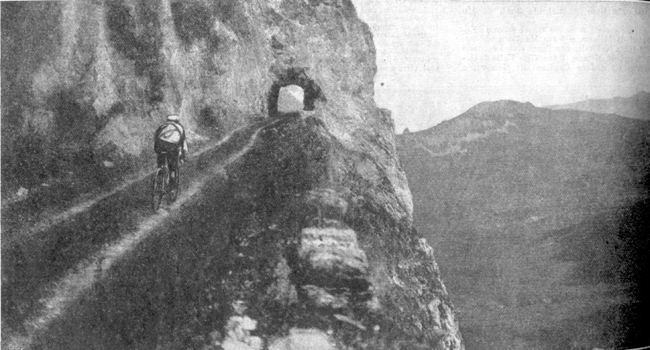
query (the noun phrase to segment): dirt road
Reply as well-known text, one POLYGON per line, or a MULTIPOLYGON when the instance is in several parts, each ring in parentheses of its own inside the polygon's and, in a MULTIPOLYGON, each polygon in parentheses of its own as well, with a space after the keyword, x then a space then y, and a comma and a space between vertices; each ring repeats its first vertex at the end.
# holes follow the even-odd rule
POLYGON ((2 260, 2 347, 9 349, 42 348, 46 349, 154 347, 159 336, 172 326, 187 292, 178 288, 192 283, 202 254, 219 255, 204 251, 205 240, 227 243, 227 239, 219 230, 225 209, 216 197, 224 183, 224 168, 246 153, 259 132, 269 122, 261 122, 232 134, 216 147, 191 160, 183 166, 181 194, 175 203, 164 205, 159 214, 153 214, 150 203, 150 176, 134 181, 106 194, 64 210, 47 220, 43 220, 29 227, 3 227, 2 260))

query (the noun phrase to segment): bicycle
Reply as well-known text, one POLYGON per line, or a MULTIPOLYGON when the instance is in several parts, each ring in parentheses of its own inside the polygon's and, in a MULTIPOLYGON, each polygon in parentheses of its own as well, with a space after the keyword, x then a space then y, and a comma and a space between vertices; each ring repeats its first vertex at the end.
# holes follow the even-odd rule
POLYGON ((176 200, 179 192, 180 174, 178 163, 176 167, 175 181, 171 181, 171 173, 169 170, 169 158, 165 156, 164 164, 155 171, 152 183, 152 206, 154 213, 157 213, 163 198, 168 193, 168 203, 171 204, 176 200))

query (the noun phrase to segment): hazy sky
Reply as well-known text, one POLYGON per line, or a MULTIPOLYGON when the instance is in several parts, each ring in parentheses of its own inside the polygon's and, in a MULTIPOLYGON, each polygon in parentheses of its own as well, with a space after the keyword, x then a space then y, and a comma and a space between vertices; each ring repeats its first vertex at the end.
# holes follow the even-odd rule
POLYGON ((650 4, 626 2, 489 2, 398 0, 353 0, 359 15, 372 29, 377 50, 378 73, 375 78, 375 97, 378 105, 392 110, 398 133, 407 127, 412 131, 425 129, 462 113, 479 102, 506 99, 530 102, 537 106, 569 103, 591 98, 628 97, 642 90, 650 91, 650 4))

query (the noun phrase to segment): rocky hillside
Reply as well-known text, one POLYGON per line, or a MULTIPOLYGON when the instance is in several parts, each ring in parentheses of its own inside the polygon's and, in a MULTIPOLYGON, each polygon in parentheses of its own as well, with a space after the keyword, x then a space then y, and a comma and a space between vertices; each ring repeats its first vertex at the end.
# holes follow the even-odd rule
MULTIPOLYGON (((232 214, 226 223, 231 231, 226 265, 219 267, 208 281, 227 300, 241 300, 252 306, 250 316, 264 326, 261 330, 273 349, 294 349, 296 342, 304 341, 309 349, 315 348, 318 338, 327 339, 332 334, 335 346, 316 347, 325 349, 390 349, 462 349, 461 338, 446 291, 433 258, 433 250, 411 225, 409 216, 399 201, 384 166, 361 152, 347 148, 331 134, 320 120, 317 113, 304 119, 299 115, 287 116, 281 124, 263 131, 254 149, 241 161, 228 170, 227 191, 214 193, 218 197, 231 199, 226 204, 232 214), (294 332, 298 329, 313 329, 311 337, 294 332)), ((227 326, 224 309, 210 313, 222 325, 227 326)))
POLYGON ((27 188, 32 199, 3 206, 3 292, 31 302, 18 303, 3 296, 3 328, 3 347, 25 343, 34 348, 202 348, 212 337, 227 349, 307 349, 316 344, 322 349, 463 349, 462 338, 430 247, 413 227, 411 194, 397 160, 390 112, 377 109, 373 101, 374 47, 368 27, 358 19, 351 1, 157 1, 119 0, 104 2, 87 1, 2 3, 2 196, 19 187, 27 188), (76 218, 34 228, 24 227, 48 218, 40 214, 66 209, 67 202, 42 200, 44 191, 58 181, 73 189, 81 182, 92 188, 105 180, 150 167, 152 132, 168 113, 179 113, 188 130, 192 148, 205 147, 239 127, 252 135, 249 146, 231 142, 221 147, 234 147, 226 170, 205 155, 193 162, 192 189, 181 205, 171 207, 165 225, 153 226, 157 219, 148 217, 138 190, 120 191, 85 208, 65 211, 76 218), (296 84, 304 90, 304 111, 286 115, 277 110, 280 88, 296 84), (103 256, 105 248, 139 244, 128 236, 135 226, 159 231, 118 264, 115 256, 103 256), (34 323, 28 322, 52 287, 70 310, 34 323), (84 274, 85 293, 67 281, 75 269, 94 271, 95 264, 101 272, 84 274), (95 212, 118 213, 107 223, 95 212), (39 234, 57 242, 51 245, 40 245, 39 234))
POLYGON ((552 109, 571 109, 598 113, 615 114, 631 118, 646 120, 650 120, 650 92, 642 91, 633 96, 626 98, 618 97, 611 99, 592 99, 564 105, 555 105, 545 107, 552 109))
POLYGON ((62 178, 76 172, 97 175, 106 160, 129 171, 151 158, 151 136, 155 127, 170 113, 179 113, 189 130, 192 142, 224 134, 253 120, 273 113, 272 90, 293 81, 299 85, 313 83, 310 100, 329 101, 323 105, 323 120, 331 131, 346 144, 374 148, 373 133, 381 133, 389 143, 392 136, 383 119, 375 117, 372 82, 375 72, 374 47, 368 26, 357 19, 352 3, 348 0, 328 1, 238 1, 202 2, 117 0, 101 3, 70 0, 63 2, 2 3, 2 186, 31 188, 53 178, 62 178))
POLYGON ((479 103, 460 116, 423 131, 398 135, 398 150, 414 196, 415 226, 434 243, 442 273, 455 300, 467 347, 485 349, 522 348, 556 349, 579 348, 626 348, 647 345, 643 319, 649 304, 641 282, 646 279, 648 262, 643 251, 650 243, 647 238, 650 191, 650 123, 642 120, 571 110, 553 110, 513 101, 479 103))

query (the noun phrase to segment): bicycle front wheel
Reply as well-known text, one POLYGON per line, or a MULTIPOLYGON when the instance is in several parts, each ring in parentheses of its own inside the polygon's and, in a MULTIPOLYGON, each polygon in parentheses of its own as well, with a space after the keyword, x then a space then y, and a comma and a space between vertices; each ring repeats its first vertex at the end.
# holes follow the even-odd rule
POLYGON ((152 208, 155 213, 157 213, 161 203, 163 195, 165 194, 165 184, 164 182, 165 178, 165 174, 164 170, 159 168, 154 175, 152 183, 152 208))

